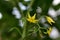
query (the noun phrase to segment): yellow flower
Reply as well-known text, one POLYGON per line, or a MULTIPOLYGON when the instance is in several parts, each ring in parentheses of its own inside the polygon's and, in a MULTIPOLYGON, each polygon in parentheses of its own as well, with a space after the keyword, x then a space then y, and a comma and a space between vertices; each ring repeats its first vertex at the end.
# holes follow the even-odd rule
POLYGON ((52 23, 54 23, 56 22, 52 20, 54 19, 50 18, 52 17, 46 16, 47 21, 52 25, 52 23))
POLYGON ((35 19, 36 14, 35 14, 31 17, 29 13, 28 12, 28 16, 27 20, 32 23, 36 23, 38 20, 35 19))
POLYGON ((47 31, 47 33, 49 36, 52 30, 51 26, 47 31))

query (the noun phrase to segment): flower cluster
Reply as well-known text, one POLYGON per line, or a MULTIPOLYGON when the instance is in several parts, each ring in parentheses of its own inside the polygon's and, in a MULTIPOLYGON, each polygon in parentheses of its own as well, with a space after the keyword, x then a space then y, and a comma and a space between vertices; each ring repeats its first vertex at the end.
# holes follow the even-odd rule
MULTIPOLYGON (((35 14, 32 16, 30 16, 29 12, 28 14, 27 17, 28 15, 27 21, 29 21, 31 23, 37 23, 38 21, 38 20, 34 18, 36 18, 36 14, 35 14)), ((51 17, 47 16, 46 17, 45 15, 46 19, 51 26, 53 22, 54 24, 55 22, 51 17)), ((52 30, 52 27, 49 27, 48 30, 46 28, 47 32, 46 32, 49 36, 52 30)), ((39 27, 40 28, 40 25, 38 25, 39 27)), ((41 31, 42 30, 40 30, 40 31, 41 31)))

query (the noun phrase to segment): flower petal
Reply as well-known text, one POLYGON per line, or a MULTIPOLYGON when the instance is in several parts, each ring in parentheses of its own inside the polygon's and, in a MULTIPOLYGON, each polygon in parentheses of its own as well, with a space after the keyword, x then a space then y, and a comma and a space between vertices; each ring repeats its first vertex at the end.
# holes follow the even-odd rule
POLYGON ((51 26, 48 31, 47 29, 47 33, 49 36, 52 30, 51 26))
POLYGON ((30 14, 28 12, 28 18, 31 18, 30 14))
POLYGON ((32 16, 32 19, 35 19, 36 13, 32 16))
POLYGON ((52 23, 56 23, 55 22, 51 17, 47 16, 46 17, 47 21, 52 25, 52 23))

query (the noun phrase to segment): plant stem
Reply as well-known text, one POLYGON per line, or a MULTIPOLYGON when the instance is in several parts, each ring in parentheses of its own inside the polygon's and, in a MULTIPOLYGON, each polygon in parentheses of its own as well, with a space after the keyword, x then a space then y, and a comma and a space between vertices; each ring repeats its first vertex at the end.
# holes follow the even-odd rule
MULTIPOLYGON (((32 6, 34 2, 34 0, 31 0, 30 4, 28 5, 29 7, 27 11, 27 14, 29 13, 32 6)), ((27 17, 27 15, 25 16, 27 17)))
POLYGON ((21 40, 26 40, 24 39, 26 36, 26 18, 25 20, 23 29, 22 38, 21 40))
POLYGON ((27 12, 29 12, 34 2, 34 0, 31 0, 31 2, 29 6, 28 4, 29 7, 27 12))
POLYGON ((15 29, 19 32, 20 36, 21 34, 20 30, 16 27, 14 27, 10 29, 9 32, 10 32, 15 29))
POLYGON ((43 27, 40 27, 40 26, 37 22, 38 28, 39 26, 37 34, 38 39, 42 40, 41 39, 41 35, 39 34, 41 34, 41 30, 39 30, 43 27))
POLYGON ((37 24, 40 30, 40 28, 41 28, 39 24, 37 22, 37 24))
POLYGON ((21 36, 21 33, 19 29, 15 27, 15 28, 19 33, 21 36))
POLYGON ((40 27, 40 26, 37 22, 37 24, 39 28, 39 30, 41 29, 45 29, 47 28, 40 27))

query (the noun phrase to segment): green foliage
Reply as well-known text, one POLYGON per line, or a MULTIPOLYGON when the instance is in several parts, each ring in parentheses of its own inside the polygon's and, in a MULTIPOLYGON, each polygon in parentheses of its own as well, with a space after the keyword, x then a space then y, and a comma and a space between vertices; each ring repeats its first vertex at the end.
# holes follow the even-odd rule
MULTIPOLYGON (((44 25, 42 23, 38 22, 38 24, 31 23, 26 20, 27 19, 27 13, 29 12, 31 14, 31 16, 35 13, 37 14, 36 16, 37 16, 36 18, 38 19, 38 18, 41 18, 43 16, 49 15, 47 14, 50 7, 53 7, 55 10, 58 10, 60 8, 60 4, 56 6, 53 6, 52 3, 53 0, 30 0, 30 1, 26 2, 24 0, 8 0, 8 1, 5 1, 5 0, 0 0, 0 11, 2 13, 3 16, 2 19, 0 19, 0 37, 2 38, 0 40, 54 40, 50 38, 48 35, 44 33, 45 32, 47 31, 47 28, 44 29, 44 25), (17 19, 15 18, 15 15, 12 15, 13 7, 16 7, 19 11, 21 15, 21 18, 20 19, 17 19), (25 5, 26 7, 29 6, 29 8, 27 10, 23 10, 19 7, 18 3, 21 2, 22 4, 25 5), (39 14, 36 12, 37 7, 41 7, 42 8, 42 12, 39 14), (22 20, 23 23, 24 23, 23 27, 19 26, 19 20, 22 20), (40 34, 43 34, 44 38, 41 38, 40 34), (39 29, 40 26, 43 28, 43 30, 42 29, 39 29), (40 16, 38 17, 38 15, 40 16), (43 31, 41 32, 41 31, 43 31), (46 29, 46 30, 45 29, 46 29)), ((60 27, 59 26, 60 26, 60 16, 57 16, 57 18, 58 20, 55 21, 56 22, 55 24, 51 25, 52 26, 54 25, 54 26, 56 26, 56 28, 58 28, 58 30, 60 31, 60 27)), ((48 24, 48 23, 47 23, 48 24)), ((49 25, 50 26, 50 25, 49 25)), ((59 39, 59 38, 58 39, 59 39)))

